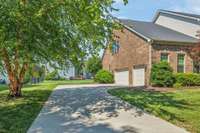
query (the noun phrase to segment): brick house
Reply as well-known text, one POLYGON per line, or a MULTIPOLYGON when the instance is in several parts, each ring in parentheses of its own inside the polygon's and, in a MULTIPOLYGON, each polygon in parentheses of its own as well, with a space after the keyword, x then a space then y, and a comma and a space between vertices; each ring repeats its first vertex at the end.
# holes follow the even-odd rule
POLYGON ((118 21, 123 27, 122 29, 113 31, 113 39, 115 40, 113 44, 105 49, 102 61, 104 69, 108 70, 114 73, 115 79, 115 83, 120 85, 141 86, 146 86, 150 85, 150 76, 152 64, 162 61, 167 61, 171 66, 174 70, 174 72, 183 72, 188 73, 194 71, 196 67, 188 54, 188 48, 194 45, 199 41, 196 35, 198 30, 200 30, 200 15, 190 14, 185 13, 168 11, 164 10, 159 10, 155 16, 152 22, 146 22, 123 19, 119 19, 118 21))

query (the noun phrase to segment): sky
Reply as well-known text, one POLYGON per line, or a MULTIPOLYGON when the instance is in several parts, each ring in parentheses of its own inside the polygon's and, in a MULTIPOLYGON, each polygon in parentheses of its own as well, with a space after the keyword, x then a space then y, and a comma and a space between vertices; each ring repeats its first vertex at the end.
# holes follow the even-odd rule
POLYGON ((114 0, 116 1, 114 5, 113 6, 119 10, 118 12, 114 12, 112 13, 115 17, 122 18, 137 20, 146 21, 152 21, 152 20, 158 9, 163 9, 167 10, 178 11, 182 12, 191 13, 200 14, 200 0, 129 0, 129 2, 125 7, 124 5, 122 1, 123 0, 114 0))

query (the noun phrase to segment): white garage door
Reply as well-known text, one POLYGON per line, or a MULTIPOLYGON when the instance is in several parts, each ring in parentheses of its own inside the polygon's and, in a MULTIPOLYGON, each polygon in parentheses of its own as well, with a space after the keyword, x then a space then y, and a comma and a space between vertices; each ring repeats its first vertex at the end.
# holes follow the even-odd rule
POLYGON ((114 76, 115 78, 115 83, 118 85, 124 85, 128 86, 129 84, 129 72, 127 71, 121 71, 119 72, 115 72, 114 76))
POLYGON ((145 69, 143 68, 136 68, 138 69, 134 68, 133 71, 133 86, 145 86, 145 69))

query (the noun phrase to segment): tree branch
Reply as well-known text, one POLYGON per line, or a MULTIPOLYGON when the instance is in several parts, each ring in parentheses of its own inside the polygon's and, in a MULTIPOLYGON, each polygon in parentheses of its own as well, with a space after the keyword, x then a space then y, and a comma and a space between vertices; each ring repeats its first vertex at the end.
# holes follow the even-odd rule
POLYGON ((21 70, 19 74, 19 82, 22 83, 24 79, 24 77, 26 73, 26 71, 28 67, 28 62, 24 62, 21 70))
POLYGON ((13 72, 10 62, 10 59, 7 51, 6 48, 2 48, 1 51, 1 52, 3 59, 4 65, 7 71, 10 82, 14 82, 14 78, 13 75, 14 77, 13 72))

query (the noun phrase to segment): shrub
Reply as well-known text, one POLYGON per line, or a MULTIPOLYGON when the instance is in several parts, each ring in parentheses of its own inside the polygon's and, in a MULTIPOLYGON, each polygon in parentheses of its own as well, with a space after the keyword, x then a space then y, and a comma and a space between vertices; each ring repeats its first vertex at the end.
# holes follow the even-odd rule
POLYGON ((100 72, 99 70, 95 76, 94 80, 99 83, 113 83, 114 81, 114 77, 112 73, 108 71, 104 70, 100 70, 100 72))
POLYGON ((151 82, 153 86, 165 87, 169 87, 173 86, 173 85, 175 81, 175 79, 173 75, 173 70, 167 62, 161 62, 156 64, 155 63, 152 67, 151 74, 151 82))
POLYGON ((59 76, 58 75, 58 71, 55 70, 55 71, 48 73, 45 78, 47 80, 57 80, 59 76))
POLYGON ((173 88, 181 89, 180 88, 184 86, 180 83, 176 83, 173 85, 173 88))
POLYGON ((200 86, 200 74, 192 73, 177 73, 179 74, 175 74, 176 83, 178 83, 182 85, 183 86, 200 86))

